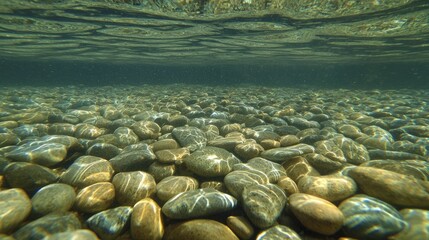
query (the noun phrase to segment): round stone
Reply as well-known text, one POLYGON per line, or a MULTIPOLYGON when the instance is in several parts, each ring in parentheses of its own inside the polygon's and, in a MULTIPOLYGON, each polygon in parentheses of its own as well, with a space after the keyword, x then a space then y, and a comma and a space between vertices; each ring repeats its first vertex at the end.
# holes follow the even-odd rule
POLYGON ((336 206, 329 202, 321 198, 307 194, 303 193, 296 193, 289 196, 289 201, 290 207, 293 213, 302 224, 307 228, 315 232, 325 235, 331 235, 337 232, 342 226, 344 221, 344 217, 342 212, 336 206))
POLYGON ((247 163, 241 163, 234 165, 233 170, 241 170, 245 171, 248 170, 252 172, 256 171, 260 171, 264 173, 268 177, 270 182, 272 183, 276 183, 279 179, 280 177, 285 176, 286 176, 286 172, 284 168, 280 164, 269 161, 263 158, 257 157, 258 158, 254 158, 250 159, 247 163))
POLYGON ((322 198, 331 202, 341 201, 353 195, 357 192, 357 186, 353 179, 345 176, 336 176, 327 175, 323 176, 305 176, 300 179, 298 183, 298 187, 301 193, 305 193, 322 198))
POLYGON ((164 232, 164 228, 162 218, 161 209, 159 205, 155 201, 150 198, 146 198, 141 200, 134 205, 133 210, 131 216, 131 222, 130 226, 132 239, 138 240, 155 239, 162 239, 164 232))
POLYGON ((55 212, 57 213, 52 213, 37 219, 25 225, 16 231, 13 235, 14 239, 27 240, 38 239, 42 239, 53 234, 69 231, 73 231, 82 228, 81 223, 76 215, 72 213, 68 212, 55 212))
POLYGON ((159 137, 161 129, 159 125, 156 123, 152 121, 141 121, 134 123, 131 127, 131 128, 134 132, 141 140, 150 139, 156 139, 159 137))
POLYGON ((226 221, 227 222, 227 226, 241 239, 247 240, 252 238, 254 234, 254 229, 252 225, 245 217, 239 216, 229 216, 226 221))
POLYGON ((78 192, 74 206, 75 209, 81 212, 90 213, 96 213, 107 209, 111 206, 115 199, 115 189, 113 184, 109 182, 99 182, 101 183, 96 183, 88 186, 82 189, 78 192))
POLYGON ((144 145, 144 150, 139 149, 137 150, 125 150, 118 155, 114 157, 109 160, 115 172, 119 172, 136 171, 148 168, 150 164, 152 164, 155 160, 156 156, 151 150, 148 145, 144 145))
POLYGON ((49 167, 57 164, 64 160, 67 154, 67 148, 65 145, 58 143, 48 143, 40 141, 32 142, 24 144, 6 154, 6 157, 10 158, 16 161, 23 162, 30 162, 49 167))
POLYGON ((344 215, 345 219, 343 227, 346 236, 361 239, 385 239, 388 237, 400 232, 407 224, 403 219, 399 212, 392 206, 375 198, 362 194, 358 194, 341 202, 339 208, 344 215))
POLYGON ((294 158, 289 160, 283 163, 282 165, 286 171, 288 177, 289 177, 294 181, 297 183, 302 177, 307 176, 318 176, 320 175, 318 171, 310 165, 306 159, 302 157, 296 157, 294 158))
POLYGON ((200 176, 205 177, 219 177, 227 175, 232 169, 235 164, 240 163, 239 159, 229 152, 223 149, 214 147, 205 147, 201 149, 194 152, 184 160, 187 168, 194 173, 200 176))
POLYGON ((237 204, 237 200, 233 197, 227 194, 223 193, 211 188, 205 188, 203 189, 198 189, 185 192, 179 194, 167 201, 162 208, 162 212, 168 217, 174 219, 185 219, 209 216, 231 210, 235 208, 237 204))
POLYGON ((36 164, 20 162, 14 162, 7 165, 4 175, 9 186, 16 188, 22 188, 28 193, 32 194, 38 190, 42 187, 57 181, 58 177, 56 173, 50 169, 36 164))
POLYGON ((257 235, 256 240, 301 240, 301 237, 294 231, 288 227, 283 225, 276 225, 261 232, 257 235))
POLYGON ((173 139, 164 139, 157 141, 152 144, 151 146, 153 151, 156 152, 162 150, 170 149, 174 149, 179 148, 179 144, 173 139))
POLYGON ((45 240, 59 240, 70 239, 89 240, 97 240, 99 239, 95 233, 89 230, 85 229, 81 229, 73 231, 69 231, 53 234, 48 236, 42 239, 45 240))
POLYGON ((199 240, 203 239, 208 240, 219 240, 220 236, 224 240, 237 240, 239 239, 227 226, 223 224, 213 220, 201 219, 197 219, 180 223, 170 227, 166 229, 165 235, 163 239, 168 240, 180 240, 184 239, 191 240, 199 240))
POLYGON ((22 189, 16 188, 9 189, 0 191, 0 233, 10 233, 17 227, 27 218, 31 211, 31 202, 26 193, 22 189))
POLYGON ((225 176, 224 181, 226 187, 230 193, 232 195, 237 198, 240 198, 245 187, 248 186, 261 184, 265 184, 269 183, 269 179, 267 175, 262 172, 258 171, 240 170, 235 170, 237 171, 232 171, 232 172, 225 176))
POLYGON ((261 157, 262 157, 275 162, 283 162, 287 160, 291 159, 295 157, 310 153, 314 153, 315 149, 312 145, 302 144, 292 145, 294 146, 276 148, 272 149, 262 152, 261 157))
POLYGON ((168 201, 170 199, 180 193, 188 191, 197 189, 198 187, 198 181, 195 179, 191 177, 183 176, 171 176, 166 178, 165 178, 158 183, 156 187, 156 194, 159 199, 164 202, 168 201))
POLYGON ((63 174, 60 179, 61 182, 68 184, 75 187, 82 188, 98 182, 107 182, 111 180, 114 171, 109 161, 98 157, 90 156, 82 156, 77 159, 63 174))
POLYGON ((172 164, 164 164, 157 162, 155 162, 151 164, 148 169, 148 173, 152 175, 154 178, 156 182, 160 182, 163 179, 167 177, 172 176, 175 174, 176 170, 176 165, 172 164))
POLYGON ((277 184, 286 194, 288 196, 292 195, 292 194, 300 192, 299 191, 299 189, 296 183, 290 178, 286 176, 281 176, 283 177, 280 177, 277 183, 277 184))
POLYGON ((200 149, 206 146, 207 142, 207 139, 204 132, 200 129, 195 127, 187 126, 183 126, 185 127, 178 127, 173 129, 172 134, 177 141, 179 142, 182 147, 186 147, 190 149, 191 152, 196 151, 194 150, 200 149))
POLYGON ((246 214, 249 218, 253 224, 260 228, 266 228, 271 226, 275 224, 277 219, 280 215, 286 203, 286 194, 277 185, 271 184, 266 184, 264 185, 253 185, 245 187, 242 193, 242 202, 244 210, 246 214))
POLYGON ((241 143, 235 146, 234 151, 237 155, 244 159, 249 159, 257 157, 264 151, 264 148, 259 144, 253 141, 247 141, 243 143, 241 143))
POLYGON ((112 158, 113 158, 119 154, 120 154, 121 150, 116 146, 112 144, 104 143, 96 143, 90 147, 87 151, 87 154, 90 155, 102 158, 108 160, 112 158))
POLYGON ((87 219, 86 223, 90 229, 94 231, 101 239, 112 240, 116 239, 121 233, 125 231, 127 222, 128 224, 133 208, 126 206, 122 206, 103 211, 94 215, 87 219))
POLYGON ((153 177, 149 174, 145 172, 139 171, 135 171, 133 172, 122 172, 115 175, 112 182, 115 188, 116 195, 116 199, 120 205, 125 205, 132 206, 142 199, 151 196, 155 192, 156 188, 156 183, 153 177))
POLYGON ((190 153, 189 149, 185 148, 178 148, 176 149, 172 149, 160 150, 156 152, 155 153, 156 156, 158 161, 162 163, 172 163, 179 164, 183 162, 184 158, 188 157, 190 154, 190 153))
POLYGON ((429 182, 420 180, 410 176, 404 175, 386 170, 369 167, 356 167, 351 169, 348 174, 355 180, 361 190, 365 193, 388 203, 405 207, 424 208, 429 208, 429 182))
POLYGON ((73 205, 76 198, 76 194, 74 188, 69 185, 60 183, 55 183, 45 186, 35 193, 31 200, 32 204, 32 209, 35 214, 40 215, 46 215, 53 212, 65 212, 69 210, 73 205))

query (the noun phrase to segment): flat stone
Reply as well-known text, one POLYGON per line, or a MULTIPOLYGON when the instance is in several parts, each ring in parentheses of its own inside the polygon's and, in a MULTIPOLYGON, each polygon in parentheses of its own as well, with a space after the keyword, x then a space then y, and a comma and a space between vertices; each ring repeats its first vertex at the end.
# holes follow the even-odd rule
POLYGON ((150 139, 157 139, 160 135, 161 128, 158 124, 152 121, 138 121, 131 126, 131 128, 137 135, 141 140, 150 139))
POLYGON ((76 125, 76 128, 74 136, 77 138, 90 139, 95 139, 104 134, 105 132, 105 131, 97 127, 90 124, 85 123, 81 123, 81 124, 76 125))
POLYGON ((205 188, 203 189, 198 189, 185 192, 179 194, 172 198, 167 202, 166 202, 162 208, 162 212, 168 217, 174 219, 185 219, 203 217, 229 211, 235 208, 237 204, 237 200, 233 197, 227 194, 223 193, 211 188, 205 188))
POLYGON ((156 202, 150 198, 146 198, 141 200, 134 205, 133 210, 131 216, 131 220, 130 227, 132 239, 137 240, 158 239, 162 239, 164 232, 164 228, 160 206, 156 202))
POLYGON ((369 155, 371 159, 381 159, 400 160, 405 160, 412 159, 423 160, 427 160, 427 158, 423 156, 416 154, 404 152, 394 151, 383 150, 377 149, 372 149, 374 150, 369 150, 369 155))
POLYGON ((316 153, 320 154, 334 161, 342 162, 346 162, 346 160, 342 150, 341 149, 333 140, 323 140, 315 143, 316 150, 316 153))
POLYGON ((357 185, 354 180, 350 178, 345 176, 340 176, 326 175, 324 176, 305 176, 300 179, 298 183, 298 187, 301 193, 304 193, 319 197, 331 202, 340 201, 345 199, 357 193, 357 185))
POLYGON ((9 130, 7 131, 3 130, 0 126, 0 148, 3 147, 12 145, 16 145, 20 140, 18 136, 9 130))
POLYGON ((246 160, 260 156, 260 155, 265 149, 259 144, 255 142, 251 141, 246 141, 235 146, 234 151, 237 155, 246 160))
POLYGON ((280 177, 285 176, 286 176, 286 172, 282 165, 272 162, 260 157, 250 159, 247 163, 241 163, 234 165, 233 170, 242 170, 244 171, 249 170, 254 172, 255 171, 260 171, 266 175, 269 179, 270 183, 276 183, 279 179, 280 177))
POLYGON ((179 148, 179 144, 173 139, 163 139, 155 142, 151 145, 152 149, 154 152, 162 150, 170 149, 174 149, 179 148))
POLYGON ((200 188, 212 188, 221 192, 225 192, 226 194, 227 190, 226 187, 224 183, 220 181, 205 181, 200 184, 200 188))
POLYGON ((11 233, 15 229, 27 218, 31 211, 31 202, 29 198, 25 192, 22 189, 16 188, 9 189, 0 191, 0 233, 11 233))
POLYGON ((278 225, 271 227, 261 232, 257 235, 256 240, 301 240, 301 237, 293 230, 286 226, 282 225, 278 225))
POLYGON ((120 154, 121 150, 116 146, 112 144, 104 143, 95 143, 87 150, 87 154, 90 155, 102 158, 107 160, 111 159, 120 154))
POLYGON ((156 152, 155 153, 156 156, 158 161, 162 163, 174 163, 178 164, 182 163, 184 159, 190 155, 190 153, 189 149, 185 148, 179 148, 175 149, 172 149, 160 150, 156 152))
POLYGON ((89 230, 85 229, 78 229, 80 230, 69 231, 53 234, 42 239, 45 240, 59 240, 70 239, 89 240, 97 240, 99 239, 95 233, 89 230))
POLYGON ((60 182, 68 184, 75 187, 82 188, 100 182, 107 182, 111 180, 114 171, 109 161, 98 157, 90 156, 82 156, 75 160, 73 164, 64 172, 60 179, 60 182))
POLYGON ((114 157, 109 160, 115 172, 121 172, 136 171, 146 169, 155 161, 156 157, 154 153, 151 150, 147 144, 147 149, 143 150, 137 149, 139 150, 133 150, 125 151, 125 150, 118 155, 114 157))
POLYGON ((240 198, 245 187, 248 186, 261 184, 265 184, 269 183, 269 179, 267 175, 260 171, 254 171, 244 170, 246 171, 240 170, 235 170, 237 171, 233 171, 224 177, 224 182, 226 187, 230 193, 230 194, 236 198, 240 198))
POLYGON ((76 198, 76 194, 74 188, 69 185, 61 183, 53 183, 45 186, 35 193, 31 200, 32 204, 32 209, 34 213, 40 216, 46 215, 50 213, 57 212, 65 212, 69 210, 73 205, 76 198))
POLYGON ((114 144, 120 148, 123 148, 129 145, 135 144, 139 142, 139 138, 133 131, 133 130, 127 127, 118 127, 113 133, 117 138, 118 141, 114 144))
POLYGON ((361 164, 370 160, 370 157, 368 151, 365 146, 354 141, 351 139, 340 136, 338 137, 333 138, 334 143, 341 149, 347 162, 353 164, 357 165, 361 164))
POLYGON ((6 157, 13 159, 15 161, 24 162, 28 162, 50 167, 55 165, 59 163, 64 160, 67 154, 67 148, 65 145, 58 143, 48 143, 40 141, 35 141, 37 142, 32 142, 24 144, 6 154, 6 157))
POLYGON ((149 167, 147 172, 153 176, 156 182, 160 182, 163 179, 167 177, 172 176, 175 174, 176 170, 176 165, 174 164, 165 164, 157 162, 153 162, 149 167))
POLYGON ((238 158, 237 158, 231 153, 223 149, 214 147, 204 147, 194 152, 183 160, 189 170, 198 175, 204 177, 221 177, 226 175, 231 172, 234 165, 241 162, 238 158))
POLYGON ((75 209, 81 212, 88 213, 96 213, 108 209, 113 203, 115 199, 115 189, 113 184, 109 182, 99 182, 101 183, 96 183, 88 186, 82 189, 78 192, 74 206, 75 209))
POLYGON ((310 153, 312 153, 316 150, 313 146, 305 144, 292 145, 294 146, 276 148, 272 149, 262 152, 261 157, 262 157, 275 162, 283 162, 287 160, 291 159, 295 157, 310 153))
POLYGON ((279 141, 280 141, 281 148, 282 147, 287 147, 299 144, 300 140, 299 139, 296 135, 284 135, 286 136, 282 136, 279 141))
POLYGON ((386 170, 394 172, 405 175, 412 176, 416 178, 421 180, 428 181, 429 179, 429 163, 425 161, 417 160, 407 160, 403 161, 391 160, 372 160, 367 162, 360 165, 362 167, 372 167, 386 170))
POLYGON ((301 157, 296 157, 292 159, 283 163, 282 165, 286 171, 288 177, 289 177, 294 181, 297 183, 302 177, 307 176, 320 176, 319 172, 309 164, 305 158, 301 157))
POLYGON ((288 196, 292 195, 294 193, 298 193, 299 191, 299 189, 296 183, 290 178, 286 176, 281 176, 283 177, 280 177, 277 183, 277 187, 278 185, 286 194, 288 196))
POLYGON ((51 135, 61 135, 74 136, 75 130, 76 130, 76 126, 72 124, 68 123, 53 123, 53 124, 49 126, 48 133, 51 135))
POLYGON ((122 172, 115 175, 112 182, 115 188, 116 195, 116 199, 120 205, 125 205, 132 206, 142 199, 151 196, 155 192, 156 188, 156 183, 153 177, 149 174, 145 172, 139 171, 135 171, 133 172, 122 172))
POLYGON ((254 229, 251 223, 245 217, 239 216, 229 216, 226 221, 227 225, 240 239, 247 240, 252 238, 255 233, 254 229))
POLYGON ((389 237, 389 239, 397 240, 404 239, 429 239, 429 211, 425 210, 417 209, 401 209, 400 213, 407 224, 403 230, 397 234, 389 237))
POLYGON ((15 188, 20 188, 24 189, 27 193, 32 194, 44 186, 58 181, 58 175, 54 171, 50 169, 36 164, 20 162, 9 163, 6 168, 4 174, 6 181, 10 187, 15 188))
POLYGON ((195 179, 191 177, 183 176, 171 176, 165 178, 159 182, 156 186, 156 194, 157 196, 160 200, 165 202, 172 198, 178 194, 184 192, 197 189, 198 187, 198 181, 195 179))
POLYGON ((338 127, 338 132, 349 138, 355 139, 359 137, 366 135, 363 133, 362 132, 360 128, 354 125, 348 124, 344 124, 339 126, 338 127))
POLYGON ((226 150, 232 152, 236 146, 244 142, 245 139, 243 137, 239 136, 230 136, 232 137, 218 138, 208 141, 207 146, 211 146, 225 149, 226 150))
POLYGON ((397 210, 392 206, 375 198, 363 194, 359 194, 343 201, 339 206, 339 208, 344 215, 345 221, 344 219, 343 231, 345 232, 346 236, 359 239, 385 239, 403 230, 407 224, 397 210))
POLYGON ((266 228, 271 226, 275 224, 277 219, 280 215, 285 205, 287 200, 286 195, 282 189, 276 185, 272 184, 266 184, 264 185, 253 185, 245 187, 242 193, 242 202, 245 213, 253 224, 260 228, 266 228))
POLYGON ((202 148, 206 146, 207 142, 207 139, 204 132, 200 129, 195 127, 186 126, 184 127, 178 127, 174 129, 173 128, 172 134, 182 147, 186 147, 190 149, 191 152, 202 148))
POLYGON ((168 240, 184 240, 182 239, 191 240, 202 240, 200 239, 209 240, 219 240, 220 236, 224 240, 239 240, 239 238, 225 225, 219 222, 213 220, 203 219, 196 219, 176 224, 166 229, 165 235, 163 239, 168 240))
POLYGON ((357 167, 350 170, 348 174, 356 181, 359 187, 364 193, 377 198, 391 204, 407 207, 422 208, 429 208, 429 182, 420 180, 410 176, 400 174, 386 170, 369 167, 357 167))
POLYGON ((49 214, 38 219, 28 223, 16 231, 13 235, 14 239, 27 240, 38 239, 42 239, 53 234, 69 231, 73 231, 82 228, 81 224, 78 218, 75 214, 68 212, 57 212, 49 214))
POLYGON ((315 232, 319 233, 323 235, 331 235, 335 233, 340 230, 342 226, 344 221, 344 217, 342 212, 333 204, 321 198, 307 194, 303 193, 295 193, 290 196, 289 199, 290 208, 299 221, 307 228, 315 232))
POLYGON ((101 239, 112 240, 117 238, 120 234, 126 230, 126 225, 130 218, 133 208, 126 206, 122 206, 110 209, 109 209, 96 214, 87 219, 86 222, 87 226, 98 235, 101 239))

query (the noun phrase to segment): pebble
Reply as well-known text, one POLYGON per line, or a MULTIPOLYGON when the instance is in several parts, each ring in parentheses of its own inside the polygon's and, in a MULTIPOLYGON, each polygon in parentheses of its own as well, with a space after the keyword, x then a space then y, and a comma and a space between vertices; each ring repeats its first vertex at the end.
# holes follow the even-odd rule
POLYGON ((326 175, 324 176, 305 176, 300 179, 298 183, 299 192, 308 194, 319 197, 331 202, 341 201, 357 193, 357 185, 354 180, 349 177, 343 176, 338 176, 326 175))
POLYGON ((328 158, 320 154, 315 153, 311 153, 306 155, 305 158, 309 164, 317 170, 320 174, 325 175, 333 173, 343 168, 346 164, 345 162, 339 162, 328 158))
POLYGON ((259 144, 253 141, 247 141, 236 145, 234 149, 234 151, 237 155, 246 160, 260 156, 260 155, 265 149, 259 144))
POLYGON ((58 143, 48 143, 41 141, 37 141, 35 142, 31 142, 21 145, 17 148, 6 154, 6 157, 13 159, 15 161, 24 162, 28 162, 37 164, 49 167, 57 164, 64 160, 67 154, 67 148, 65 145, 58 143))
POLYGON ((386 170, 394 172, 405 175, 412 176, 416 178, 421 180, 428 181, 429 179, 429 163, 425 161, 417 160, 407 160, 403 161, 391 160, 371 160, 371 161, 364 163, 359 166, 364 167, 372 167, 386 170))
POLYGON ((22 189, 16 188, 9 189, 0 191, 0 233, 10 233, 14 230, 27 218, 31 211, 31 202, 28 196, 22 189))
POLYGON ((193 152, 206 146, 207 142, 207 139, 204 133, 201 129, 195 127, 189 126, 184 126, 182 127, 178 127, 173 129, 172 134, 182 147, 187 147, 192 152, 193 152))
POLYGON ((233 197, 227 194, 223 193, 211 188, 205 188, 203 189, 199 189, 187 191, 179 194, 172 198, 164 204, 162 208, 162 212, 168 217, 174 219, 184 219, 204 217, 220 213, 229 211, 235 208, 237 204, 237 200, 233 197))
POLYGON ((239 216, 229 216, 226 221, 227 225, 240 239, 247 240, 251 239, 254 235, 255 231, 252 225, 245 217, 239 216))
POLYGON ((76 200, 74 204, 74 208, 80 212, 89 213, 96 213, 108 209, 113 203, 115 199, 115 189, 113 184, 109 182, 99 182, 101 183, 96 183, 88 186, 82 189, 77 193, 76 200))
POLYGON ((36 164, 20 162, 15 162, 8 164, 4 171, 4 174, 6 181, 10 187, 15 188, 21 188, 27 192, 27 193, 32 194, 41 188, 52 183, 58 182, 58 175, 54 171, 50 169, 36 164))
POLYGON ((340 230, 343 224, 344 220, 344 216, 342 212, 333 204, 321 198, 307 194, 303 193, 296 193, 289 196, 289 200, 290 208, 293 213, 302 224, 307 228, 315 232, 319 233, 323 235, 331 235, 335 233, 340 230))
POLYGON ((389 239, 397 240, 404 239, 429 239, 429 211, 420 209, 401 209, 400 213, 407 224, 403 230, 397 234, 389 237, 389 239))
POLYGON ((162 150, 170 149, 174 149, 179 148, 179 144, 173 139, 163 139, 155 142, 151 145, 153 152, 156 152, 162 150))
POLYGON ((112 144, 104 143, 95 143, 87 150, 87 154, 90 155, 102 158, 107 160, 111 159, 120 154, 121 150, 116 146, 112 144))
POLYGON ((224 178, 224 182, 226 187, 230 193, 230 194, 236 198, 240 198, 245 187, 248 186, 261 184, 265 184, 269 183, 269 179, 267 175, 262 172, 258 171, 241 170, 237 170, 227 174, 224 178))
POLYGON ((286 171, 287 176, 291 178, 293 181, 298 182, 303 177, 308 175, 309 176, 318 176, 320 175, 318 171, 309 164, 305 158, 301 157, 296 157, 292 159, 288 161, 287 161, 282 165, 286 171))
POLYGON ((2 127, 0 127, 0 148, 3 147, 7 146, 16 145, 20 140, 18 136, 12 132, 2 127))
POLYGON ((176 170, 176 165, 172 164, 165 164, 157 162, 153 162, 149 167, 147 172, 153 176, 156 182, 160 182, 163 179, 167 177, 172 176, 175 174, 176 170))
POLYGON ((110 159, 109 161, 113 168, 115 172, 121 172, 136 171, 146 169, 155 161, 156 157, 154 153, 150 149, 148 145, 146 145, 144 150, 139 149, 135 150, 123 151, 118 155, 110 159))
POLYGON ((161 128, 158 124, 152 121, 138 121, 131 126, 131 128, 134 132, 141 140, 150 139, 157 139, 160 135, 161 128))
POLYGON ((281 176, 283 177, 280 177, 277 183, 277 187, 278 185, 286 194, 288 196, 292 195, 294 193, 298 193, 299 191, 299 189, 296 183, 290 178, 286 176, 281 176))
POLYGON ((17 230, 12 236, 16 239, 22 240, 43 239, 51 235, 58 233, 77 230, 81 228, 81 223, 78 218, 74 213, 66 212, 56 212, 44 216, 33 221, 28 223, 22 227, 17 230))
POLYGON ((190 153, 189 149, 185 148, 179 148, 175 149, 172 149, 160 150, 156 152, 155 153, 156 156, 158 161, 162 163, 173 163, 178 164, 182 163, 184 159, 190 155, 190 153))
POLYGON ((89 230, 85 229, 78 229, 80 230, 69 231, 58 233, 52 234, 42 239, 45 240, 59 240, 70 239, 89 240, 97 240, 99 239, 95 233, 89 230))
POLYGON ((241 136, 227 136, 229 137, 222 138, 218 138, 208 141, 207 146, 211 146, 225 149, 226 150, 232 152, 236 147, 238 145, 243 143, 245 139, 241 136))
POLYGON ((113 178, 112 182, 115 188, 115 194, 117 202, 122 205, 132 206, 142 199, 150 196, 155 193, 156 189, 156 183, 152 175, 142 171, 134 171, 132 172, 123 172, 116 174, 113 178))
POLYGON ((60 182, 65 183, 78 188, 83 188, 92 184, 99 182, 107 182, 111 180, 114 171, 109 161, 98 157, 92 156, 82 156, 75 160, 73 164, 62 174, 60 178, 60 182))
POLYGON ((253 224, 260 228, 266 228, 271 226, 275 224, 277 219, 280 215, 286 203, 287 198, 286 195, 282 189, 276 185, 272 184, 268 184, 262 185, 253 185, 245 187, 242 193, 242 200, 243 208, 246 214, 250 220, 253 224))
POLYGON ((198 182, 195 178, 184 176, 171 176, 165 178, 159 182, 156 186, 156 194, 159 199, 164 202, 165 202, 172 198, 178 194, 184 192, 197 189, 198 187, 198 182))
POLYGON ((264 173, 269 179, 270 183, 276 183, 279 179, 280 177, 285 176, 286 176, 286 172, 282 165, 278 164, 279 163, 272 162, 260 157, 256 157, 258 158, 254 158, 250 159, 247 163, 241 163, 234 165, 233 170, 241 170, 245 171, 248 170, 252 172, 256 171, 260 171, 264 173))
POLYGON ((223 149, 214 147, 204 147, 198 150, 197 150, 184 159, 184 162, 189 170, 198 175, 204 177, 221 177, 226 175, 232 171, 234 165, 241 162, 240 160, 231 153, 223 149))
POLYGON ((363 194, 358 194, 341 202, 339 208, 344 215, 344 220, 343 231, 345 232, 346 236, 359 239, 385 239, 403 230, 407 224, 397 210, 392 206, 380 200, 363 194))
POLYGON ((271 227, 261 232, 257 235, 256 240, 300 240, 302 239, 295 231, 288 227, 283 225, 278 225, 271 227))
POLYGON ((72 207, 74 203, 76 198, 76 194, 74 188, 69 185, 61 183, 54 183, 49 185, 45 186, 35 193, 31 200, 33 213, 40 216, 46 215, 50 213, 57 212, 66 212, 72 207))
POLYGON ((126 225, 129 221, 133 208, 126 206, 121 206, 115 208, 109 209, 95 214, 86 220, 87 226, 93 231, 102 239, 110 240, 117 239, 118 236, 126 230, 126 225))
POLYGON ((306 154, 315 152, 315 148, 313 146, 305 144, 292 145, 294 146, 276 148, 272 149, 262 152, 261 157, 262 157, 275 162, 280 162, 280 163, 293 158, 299 156, 306 154))
POLYGON ((386 170, 369 167, 358 167, 351 169, 347 174, 355 180, 361 190, 366 194, 391 204, 402 206, 402 207, 429 208, 429 182, 420 180, 413 177, 386 170))
POLYGON ((219 240, 220 237, 223 240, 238 240, 239 238, 225 225, 219 222, 213 220, 205 219, 197 219, 195 220, 191 220, 179 223, 167 228, 163 239, 168 240, 180 240, 184 239, 189 240, 202 240, 200 239, 209 240, 219 240))
POLYGON ((132 239, 137 240, 161 240, 164 234, 164 228, 160 206, 156 202, 150 198, 146 198, 141 200, 135 204, 132 211, 130 224, 130 228, 132 239))

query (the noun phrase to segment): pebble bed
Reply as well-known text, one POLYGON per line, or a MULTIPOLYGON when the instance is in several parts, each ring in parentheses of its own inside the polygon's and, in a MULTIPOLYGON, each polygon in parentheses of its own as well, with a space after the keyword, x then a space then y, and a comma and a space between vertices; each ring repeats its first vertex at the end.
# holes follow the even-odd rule
POLYGON ((194 85, 144 85, 132 86, 85 87, 81 86, 0 88, 0 239, 88 239, 209 239, 408 239, 429 239, 429 93, 425 90, 371 90, 274 88, 255 86, 219 87, 194 85))

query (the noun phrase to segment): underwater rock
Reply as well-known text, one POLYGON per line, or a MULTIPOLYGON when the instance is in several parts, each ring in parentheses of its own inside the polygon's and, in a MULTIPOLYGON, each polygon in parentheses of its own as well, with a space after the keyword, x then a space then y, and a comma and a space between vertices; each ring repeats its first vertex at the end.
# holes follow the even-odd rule
POLYGON ((197 189, 198 187, 198 181, 195 179, 191 177, 183 176, 171 176, 163 179, 156 185, 156 194, 157 196, 160 200, 165 202, 172 198, 178 194, 184 192, 197 189))
POLYGON ((190 152, 188 148, 178 148, 174 149, 170 149, 160 150, 154 153, 156 154, 157 160, 161 163, 167 163, 165 164, 173 163, 178 164, 182 163, 184 159, 190 155, 190 152))
POLYGON ((113 178, 112 182, 115 188, 115 195, 116 199, 119 204, 124 205, 132 206, 140 200, 144 198, 149 197, 155 192, 156 188, 156 183, 152 175, 142 171, 134 171, 132 172, 123 172, 116 174, 113 178))
POLYGON ((307 176, 320 176, 319 172, 309 164, 305 158, 301 157, 296 157, 294 158, 289 160, 283 163, 283 165, 282 165, 286 171, 288 177, 289 177, 294 181, 297 183, 302 177, 307 176))
POLYGON ((155 162, 151 164, 148 169, 147 172, 153 176, 156 182, 160 182, 163 179, 167 177, 172 176, 175 174, 176 170, 176 165, 174 164, 165 164, 157 162, 155 162))
POLYGON ((159 205, 155 201, 150 198, 146 198, 141 200, 134 205, 133 210, 131 215, 131 219, 130 228, 132 239, 139 240, 154 239, 152 240, 162 239, 164 232, 164 227, 162 217, 161 209, 159 205))
POLYGON ((389 237, 389 239, 395 240, 406 239, 429 239, 429 211, 420 209, 401 209, 400 213, 407 224, 404 229, 397 234, 389 237))
POLYGON ((179 223, 167 228, 163 239, 168 240, 183 240, 181 239, 194 240, 204 239, 207 240, 219 240, 220 235, 223 240, 239 240, 239 238, 225 225, 219 222, 213 220, 205 219, 197 219, 179 223))
POLYGON ((245 187, 247 186, 263 184, 267 184, 269 183, 269 179, 267 175, 260 171, 251 171, 248 169, 244 170, 239 170, 233 171, 224 177, 224 182, 226 187, 230 193, 232 195, 237 198, 240 198, 245 187))
POLYGON ((41 141, 35 141, 37 142, 32 142, 24 144, 6 154, 6 157, 13 159, 14 161, 25 162, 33 163, 48 167, 53 166, 59 163, 64 160, 67 155, 67 148, 65 145, 58 143, 48 143, 41 141))
POLYGON ((66 212, 72 207, 74 203, 76 198, 76 194, 74 188, 69 185, 61 183, 55 183, 45 186, 35 193, 31 200, 32 204, 32 212, 40 216, 46 215, 50 213, 57 212, 66 212))
POLYGON ((283 147, 272 149, 262 152, 261 157, 262 157, 275 162, 283 162, 287 160, 291 159, 295 157, 310 153, 314 153, 315 149, 314 147, 306 144, 298 144, 291 146, 287 147, 283 147))
POLYGON ((235 198, 228 194, 223 193, 211 188, 205 188, 203 189, 199 189, 187 191, 179 194, 169 200, 164 204, 162 208, 162 212, 168 217, 174 219, 184 219, 204 217, 224 212, 231 210, 235 208, 237 204, 237 200, 235 198))
POLYGON ((92 216, 86 220, 86 223, 90 229, 94 231, 101 239, 112 240, 116 239, 121 233, 125 231, 127 223, 129 225, 130 218, 133 208, 126 206, 122 206, 103 211, 92 216))
POLYGON ((0 233, 10 233, 14 230, 27 218, 31 211, 31 202, 28 196, 22 189, 16 188, 5 190, 0 191, 0 233))
POLYGON ((346 235, 346 236, 359 239, 384 239, 397 233, 406 227, 407 224, 397 210, 391 205, 372 197, 362 194, 358 194, 341 202, 339 208, 344 215, 344 224, 343 229, 346 235))
POLYGON ((303 193, 294 193, 289 198, 289 202, 291 210, 301 223, 307 228, 315 232, 319 233, 323 235, 331 235, 335 233, 340 230, 342 226, 344 221, 344 217, 342 212, 333 204, 321 198, 307 194, 303 193))
POLYGON ((270 183, 276 183, 279 179, 280 177, 285 176, 286 176, 286 172, 282 165, 278 164, 279 163, 272 162, 260 157, 256 157, 258 158, 254 158, 250 159, 247 163, 241 163, 234 165, 233 169, 234 171, 239 170, 245 171, 248 170, 251 172, 259 171, 264 173, 269 179, 270 183))
POLYGON ((207 142, 207 139, 204 132, 200 129, 195 127, 190 126, 186 126, 184 127, 178 127, 173 129, 172 134, 177 141, 179 142, 182 147, 186 147, 190 149, 191 152, 195 151, 202 148, 206 146, 207 142))
POLYGON ((99 239, 95 233, 89 230, 85 229, 78 229, 78 230, 62 232, 53 234, 42 239, 45 240, 59 240, 70 239, 89 240, 97 240, 99 239))
POLYGON ((241 239, 248 240, 252 238, 255 232, 253 227, 251 223, 244 217, 240 216, 229 216, 226 221, 228 227, 241 239))
POLYGON ((277 219, 280 215, 285 205, 287 200, 286 195, 282 189, 276 185, 272 184, 268 184, 262 185, 251 185, 245 187, 242 193, 242 200, 243 208, 246 214, 250 220, 253 224, 260 228, 266 228, 271 226, 275 224, 277 219))
POLYGON ((144 150, 139 149, 137 150, 131 150, 127 151, 125 150, 116 156, 110 159, 109 161, 113 168, 115 172, 120 172, 135 171, 147 169, 156 159, 156 155, 152 151, 148 145, 145 145, 144 150))
POLYGON ((301 240, 301 238, 295 231, 288 227, 283 225, 278 225, 271 227, 261 232, 257 235, 256 240, 301 240))
POLYGON ((323 176, 305 176, 300 179, 298 183, 299 192, 308 194, 319 197, 331 202, 341 201, 353 195, 357 192, 357 185, 354 180, 348 177, 344 176, 334 176, 327 175, 323 176))
POLYGON ((79 211, 86 213, 96 213, 108 209, 113 203, 115 199, 115 189, 113 184, 109 182, 101 182, 93 184, 81 189, 77 194, 76 199, 74 204, 74 208, 79 211))

